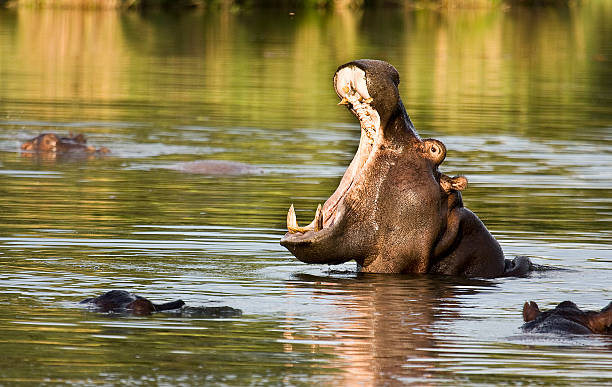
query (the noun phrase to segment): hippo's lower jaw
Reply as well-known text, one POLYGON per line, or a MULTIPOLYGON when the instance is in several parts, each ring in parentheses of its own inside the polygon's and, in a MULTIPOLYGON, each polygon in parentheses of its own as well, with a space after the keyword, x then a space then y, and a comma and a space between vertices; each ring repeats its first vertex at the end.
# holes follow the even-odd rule
POLYGON ((288 231, 279 243, 290 251, 300 260, 306 263, 316 263, 341 264, 356 257, 346 256, 334 258, 334 251, 338 252, 339 247, 334 241, 335 230, 343 211, 339 210, 342 206, 344 200, 351 190, 357 185, 362 177, 362 171, 381 140, 382 134, 380 127, 380 115, 371 105, 372 99, 367 90, 365 72, 360 68, 351 66, 343 68, 336 74, 335 81, 336 92, 342 99, 338 105, 347 105, 353 113, 359 120, 361 128, 361 136, 357 153, 344 175, 336 190, 324 204, 318 206, 313 221, 305 227, 299 227, 293 205, 289 209, 287 216, 287 225, 288 231))

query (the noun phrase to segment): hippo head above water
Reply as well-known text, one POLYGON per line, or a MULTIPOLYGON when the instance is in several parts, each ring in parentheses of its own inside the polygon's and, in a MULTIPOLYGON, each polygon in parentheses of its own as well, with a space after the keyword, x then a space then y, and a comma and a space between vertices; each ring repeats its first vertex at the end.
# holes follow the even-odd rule
POLYGON ((117 312, 124 313, 128 312, 135 315, 148 315, 154 312, 170 310, 181 308, 185 304, 182 300, 178 300, 162 304, 155 304, 143 297, 121 290, 112 290, 98 297, 85 299, 80 302, 82 304, 89 304, 95 310, 102 312, 117 312))
POLYGON ((304 263, 339 264, 354 259, 363 272, 394 273, 432 273, 478 277, 492 277, 523 274, 529 270, 530 264, 528 259, 505 260, 500 246, 476 215, 463 206, 461 191, 467 187, 467 179, 461 176, 452 178, 441 173, 438 168, 446 157, 446 146, 436 139, 420 139, 401 101, 398 88, 400 75, 392 65, 379 60, 357 60, 338 67, 333 79, 334 87, 341 101, 360 120, 361 134, 358 150, 335 191, 325 203, 317 209, 314 220, 307 227, 298 227, 293 206, 287 216, 288 233, 279 242, 304 263))
POLYGON ((612 302, 600 311, 582 311, 572 301, 565 301, 560 303, 553 309, 547 311, 541 312, 538 306, 535 302, 531 301, 525 303, 523 309, 523 316, 525 324, 521 327, 523 331, 533 333, 572 334, 595 334, 612 335, 612 302))
POLYGON ((102 155, 110 152, 108 148, 104 147, 97 149, 95 147, 87 145, 87 140, 83 134, 73 135, 71 134, 67 137, 63 137, 53 133, 43 133, 25 142, 21 146, 21 150, 33 152, 50 152, 57 153, 80 152, 91 154, 97 154, 102 155))
POLYGON ((221 317, 226 318, 240 317, 243 311, 228 306, 194 307, 186 306, 181 299, 161 304, 156 304, 141 296, 122 290, 111 290, 97 297, 84 299, 79 303, 86 305, 92 311, 107 313, 118 313, 124 315, 144 316, 163 311, 170 312, 174 315, 182 317, 211 318, 221 317))

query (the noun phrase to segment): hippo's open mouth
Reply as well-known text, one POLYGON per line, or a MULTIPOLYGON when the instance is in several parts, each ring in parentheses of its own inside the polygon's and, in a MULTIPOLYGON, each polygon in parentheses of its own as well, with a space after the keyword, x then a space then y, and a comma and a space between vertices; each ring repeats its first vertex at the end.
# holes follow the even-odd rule
POLYGON ((299 242, 309 239, 313 232, 317 233, 334 225, 339 218, 338 210, 339 206, 360 177, 365 166, 381 136, 380 124, 381 122, 379 113, 371 105, 373 100, 368 91, 366 83, 366 72, 354 65, 350 65, 339 70, 334 77, 334 85, 336 92, 341 99, 338 105, 347 105, 353 113, 359 120, 361 128, 361 134, 359 146, 357 152, 335 191, 323 205, 319 205, 316 211, 314 220, 308 225, 302 228, 298 225, 293 205, 292 204, 287 215, 287 227, 289 231, 280 243, 286 246, 294 242, 299 242))

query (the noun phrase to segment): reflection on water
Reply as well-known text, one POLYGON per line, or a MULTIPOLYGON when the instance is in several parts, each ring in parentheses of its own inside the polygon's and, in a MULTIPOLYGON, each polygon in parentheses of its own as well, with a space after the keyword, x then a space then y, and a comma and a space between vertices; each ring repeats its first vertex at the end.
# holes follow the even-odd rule
POLYGON ((443 324, 447 321, 457 318, 456 303, 453 299, 456 294, 474 294, 479 287, 491 286, 489 282, 473 280, 451 280, 447 278, 369 275, 343 279, 302 275, 298 279, 307 281, 305 286, 314 288, 313 297, 324 299, 335 293, 342 293, 342 299, 338 302, 339 314, 344 316, 340 325, 337 321, 321 321, 316 323, 316 328, 335 337, 338 342, 335 353, 345 372, 343 384, 365 384, 380 385, 394 381, 423 383, 433 377, 431 370, 438 360, 426 358, 438 356, 433 348, 439 345, 435 332, 444 331, 443 324), (420 363, 406 364, 406 359, 422 358, 420 363))
MULTIPOLYGON (((459 10, 446 13, 390 10, 329 13, 305 10, 293 16, 273 10, 230 13, 203 11, 174 14, 68 10, 0 10, 0 263, 4 269, 0 282, 0 342, 5 355, 0 383, 149 384, 357 384, 362 385, 492 383, 606 384, 612 381, 611 341, 600 337, 577 339, 520 335, 522 302, 533 299, 545 309, 569 298, 585 309, 599 309, 609 302, 612 255, 612 109, 612 8, 608 2, 591 2, 567 8, 459 10), (536 262, 573 270, 537 273, 528 278, 482 281, 426 276, 358 275, 352 262, 333 268, 303 265, 278 244, 289 204, 310 210, 330 195, 357 148, 359 126, 346 110, 338 107, 330 78, 339 64, 362 56, 390 60, 400 70, 403 101, 422 136, 440 138, 449 149, 443 172, 466 175, 471 183, 463 198, 497 237, 508 257, 527 254, 536 262), (161 313, 146 318, 97 314, 82 310, 76 302, 111 289, 126 289, 156 301, 181 298, 190 306, 229 306, 243 310, 241 318, 189 318, 161 313), (21 154, 19 144, 43 132, 85 133, 89 143, 112 150, 106 157, 69 159, 21 154), (219 159, 258 173, 194 174, 175 166, 216 166, 219 159)), ((312 220, 312 210, 297 212, 300 222, 312 220)))

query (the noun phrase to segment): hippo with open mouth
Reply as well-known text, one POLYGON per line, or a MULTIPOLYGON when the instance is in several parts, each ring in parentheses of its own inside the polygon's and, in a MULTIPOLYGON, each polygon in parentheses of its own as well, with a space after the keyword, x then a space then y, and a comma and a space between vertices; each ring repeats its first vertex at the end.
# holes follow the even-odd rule
POLYGON ((383 61, 365 59, 347 63, 339 67, 333 78, 334 88, 341 101, 360 120, 361 134, 358 150, 335 191, 327 201, 317 209, 314 220, 306 227, 299 227, 292 205, 287 216, 288 233, 279 242, 302 262, 320 264, 339 264, 355 259, 361 272, 388 273, 429 273, 487 278, 525 275, 533 267, 527 257, 518 257, 513 260, 505 259, 501 247, 476 215, 463 206, 461 191, 467 187, 467 180, 464 176, 450 177, 441 173, 438 168, 447 154, 443 143, 434 139, 420 139, 401 101, 398 88, 399 74, 393 66, 383 61))

